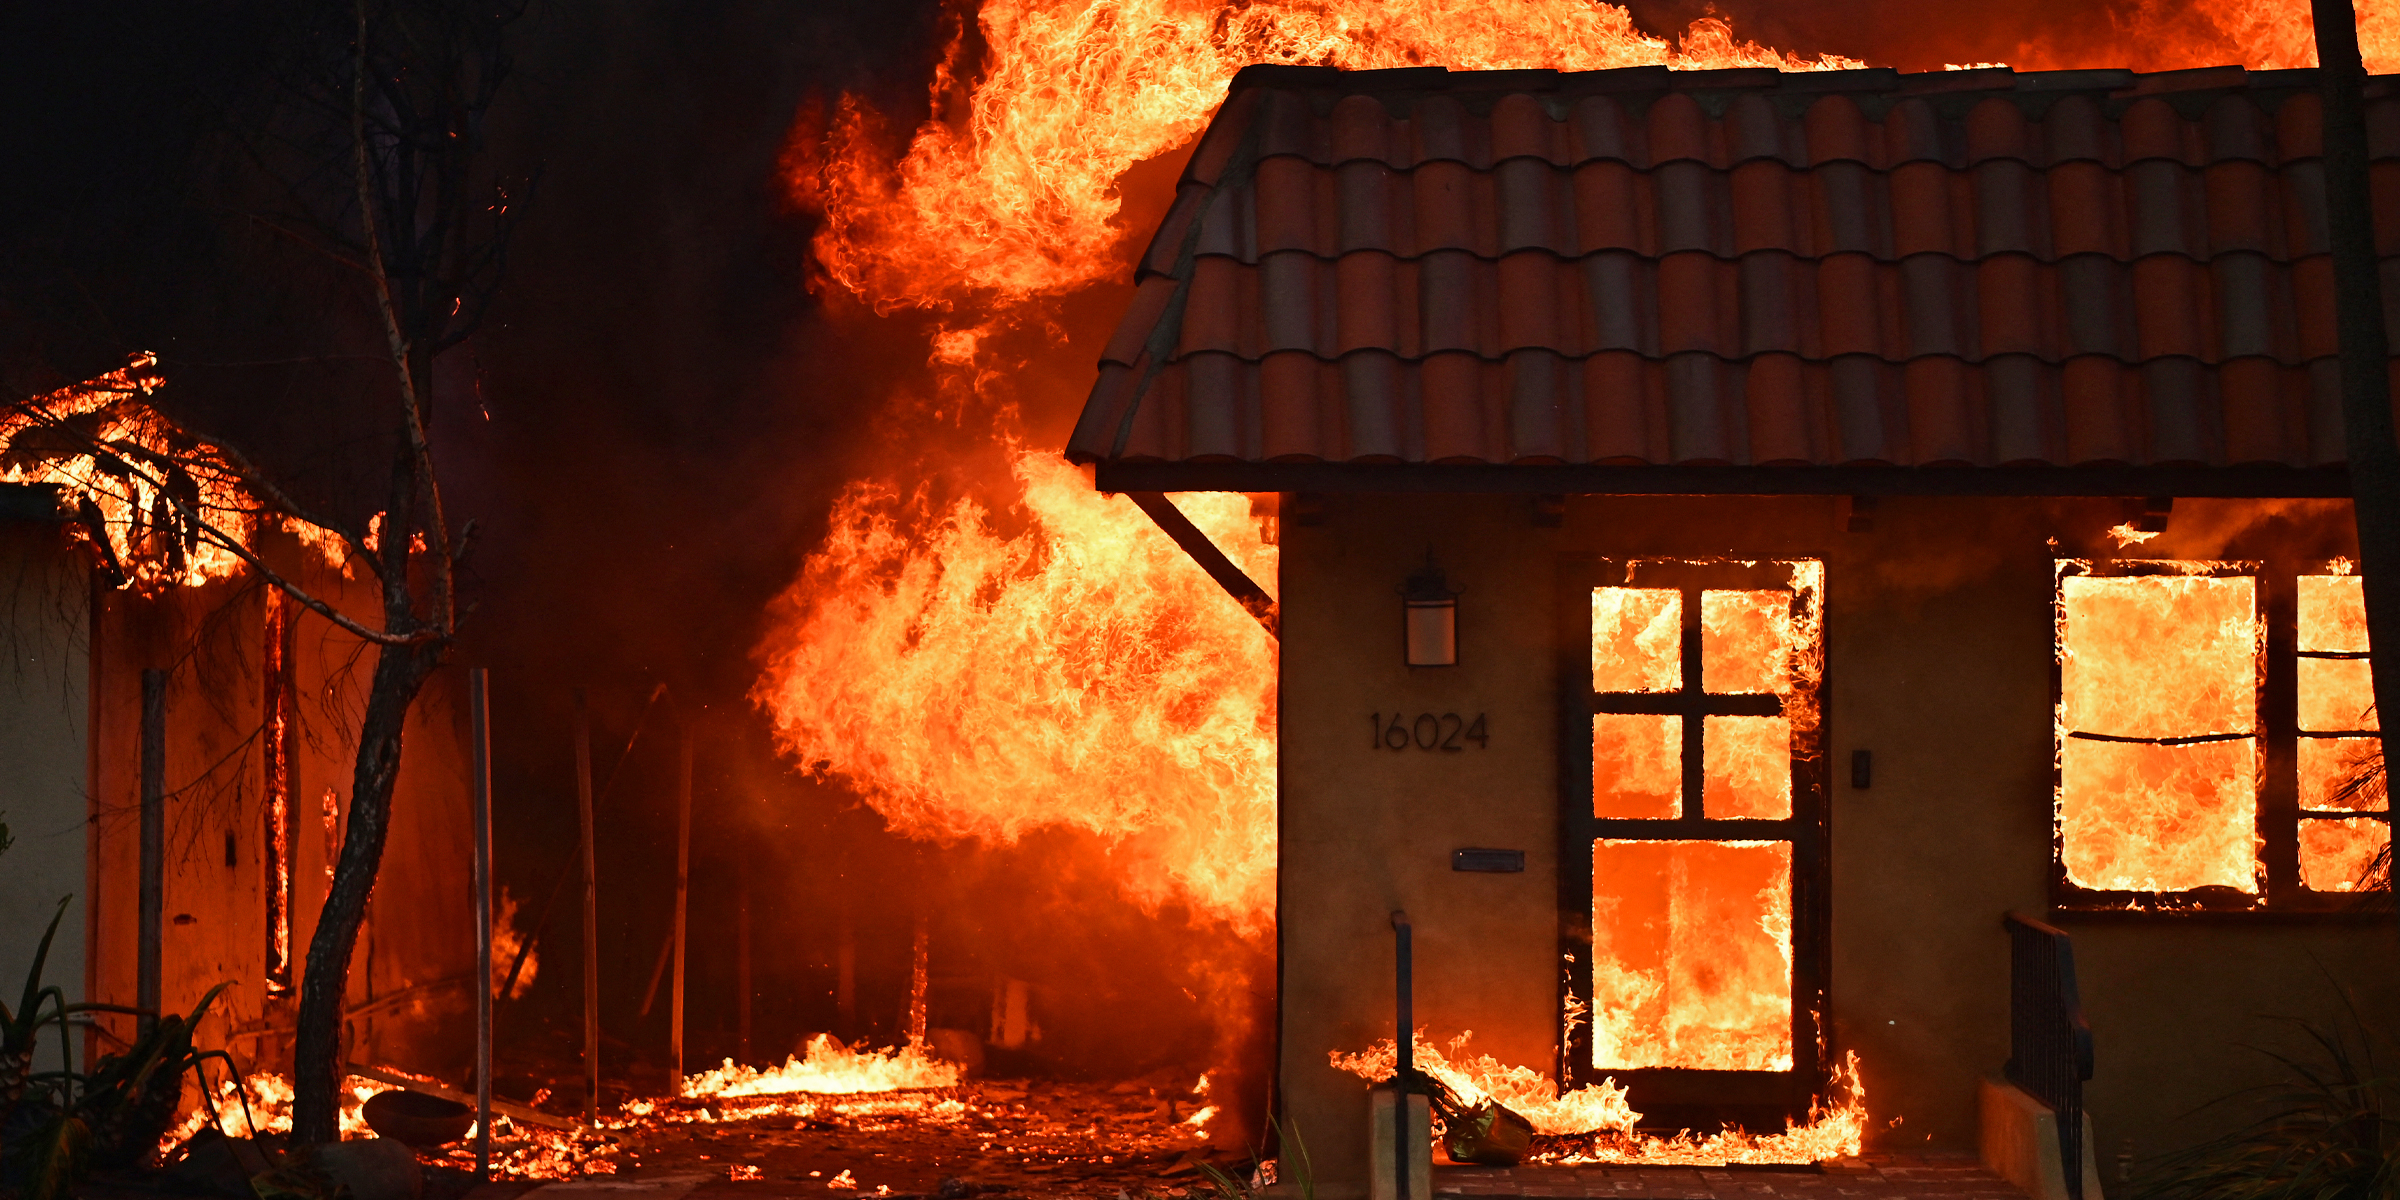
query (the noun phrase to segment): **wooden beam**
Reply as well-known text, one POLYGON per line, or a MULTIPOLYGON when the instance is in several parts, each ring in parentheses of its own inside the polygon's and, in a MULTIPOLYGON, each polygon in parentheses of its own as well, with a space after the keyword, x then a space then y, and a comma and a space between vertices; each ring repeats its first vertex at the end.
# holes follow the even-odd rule
POLYGON ((165 722, 167 672, 152 667, 141 672, 140 775, 137 982, 137 1006, 146 1012, 139 1020, 145 1029, 156 1021, 163 1004, 163 925, 165 722))
POLYGON ((685 971, 686 962, 690 843, 695 743, 694 734, 687 723, 682 736, 675 910, 674 914, 671 1007, 671 1054, 676 1088, 679 1092, 684 1073, 685 971))
POLYGON ((472 821, 474 841, 473 877, 475 901, 474 937, 476 950, 475 987, 477 1032, 474 1104, 477 1118, 476 1179, 489 1180, 490 1172, 494 1038, 493 953, 493 877, 488 690, 488 671, 475 667, 468 672, 472 766, 472 821))
POLYGON ((1279 636, 1279 611, 1273 598, 1217 547, 1163 493, 1156 491, 1131 491, 1126 494, 1146 514, 1228 593, 1260 622, 1271 636, 1279 636))
POLYGON ((2351 495, 2351 475, 2343 466, 1962 467, 1831 466, 1821 467, 1669 466, 1610 466, 1591 464, 1474 464, 1194 462, 1102 462, 1095 466, 1095 485, 1100 491, 1137 494, 1184 491, 1316 493, 1386 493, 1616 495, 1728 495, 2117 497, 2346 498, 2351 495))
POLYGON ((583 883, 583 1045, 586 1123, 597 1125, 599 1104, 598 941, 596 909, 596 863, 588 704, 584 690, 577 689, 574 696, 575 759, 580 823, 580 854, 583 883))
MULTIPOLYGON (((476 1097, 433 1081, 420 1079, 396 1072, 352 1063, 346 1065, 345 1070, 349 1075, 387 1084, 398 1088, 463 1104, 476 1104, 476 1097)), ((582 1131, 588 1126, 505 1100, 493 1099, 490 1104, 493 1110, 517 1123, 568 1131, 582 1131)))

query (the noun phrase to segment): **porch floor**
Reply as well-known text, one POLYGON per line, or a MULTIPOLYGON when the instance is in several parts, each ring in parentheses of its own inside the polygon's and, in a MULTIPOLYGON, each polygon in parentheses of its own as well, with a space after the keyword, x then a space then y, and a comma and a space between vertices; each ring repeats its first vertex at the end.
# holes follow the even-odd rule
POLYGON ((1607 1197, 1613 1200, 1912 1200, 1923 1197, 1945 1200, 2024 1200, 2020 1190, 1984 1167, 1974 1155, 1872 1155, 1824 1165, 1821 1169, 1764 1167, 1696 1168, 1585 1166, 1532 1166, 1512 1168, 1441 1166, 1434 1170, 1434 1190, 1439 1200, 1479 1200, 1514 1197, 1553 1198, 1607 1197))

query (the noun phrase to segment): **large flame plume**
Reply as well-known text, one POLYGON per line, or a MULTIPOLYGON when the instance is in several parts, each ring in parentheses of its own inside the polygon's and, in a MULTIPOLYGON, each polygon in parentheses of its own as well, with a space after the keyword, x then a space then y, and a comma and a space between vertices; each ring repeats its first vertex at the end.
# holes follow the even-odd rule
MULTIPOLYGON (((1436 64, 1460 70, 1548 67, 1585 70, 1638 66, 1839 69, 1866 65, 1842 57, 1803 59, 1738 38, 1723 20, 1703 17, 1674 42, 1640 33, 1624 8, 1581 0, 1545 0, 1497 5, 1471 0, 1356 0, 1228 6, 1209 0, 990 0, 978 13, 980 40, 989 48, 962 127, 936 121, 920 128, 895 170, 877 157, 878 123, 871 111, 850 100, 838 112, 828 154, 794 183, 826 216, 817 257, 832 280, 882 309, 1008 303, 1083 287, 1122 269, 1127 230, 1118 225, 1121 176, 1135 164, 1170 151, 1202 130, 1238 69, 1257 62, 1369 69, 1436 64)), ((954 39, 934 82, 934 112, 945 110, 966 86, 967 38, 954 39)))
MULTIPOLYGON (((793 756, 852 778, 897 829, 1004 844, 1046 826, 1082 829, 1118 844, 1125 892, 1151 907, 1176 900, 1253 933, 1271 907, 1274 854, 1273 645, 1261 627, 1123 499, 1100 496, 1078 472, 1051 457, 1027 454, 1015 464, 1027 528, 1010 537, 972 500, 937 513, 879 486, 857 486, 837 505, 832 536, 788 597, 794 618, 772 644, 769 681, 760 689, 793 756)), ((1273 578, 1273 556, 1239 495, 1183 497, 1185 512, 1254 577, 1273 578)))

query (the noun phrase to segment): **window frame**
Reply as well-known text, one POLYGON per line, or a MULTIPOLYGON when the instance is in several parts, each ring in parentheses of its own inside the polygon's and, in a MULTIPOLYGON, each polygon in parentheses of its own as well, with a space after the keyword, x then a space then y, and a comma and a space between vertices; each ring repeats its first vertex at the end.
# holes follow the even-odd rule
POLYGON ((2242 919, 2388 920, 2388 908, 2371 899, 2380 893, 2314 891, 2302 885, 2299 867, 2299 822, 2307 816, 2370 816, 2300 810, 2298 793, 2297 594, 2301 576, 2345 574, 2345 560, 2286 556, 2244 559, 2092 557, 2053 559, 2050 687, 2054 718, 2051 805, 2050 905, 2053 916, 2071 920, 2212 916, 2242 919), (2253 894, 2218 886, 2170 892, 2084 888, 2068 880, 2065 865, 2063 753, 2067 733, 2063 711, 2065 580, 2071 576, 2104 577, 2153 576, 2247 577, 2253 580, 2256 611, 2263 630, 2256 671, 2254 844, 2261 889, 2253 894))

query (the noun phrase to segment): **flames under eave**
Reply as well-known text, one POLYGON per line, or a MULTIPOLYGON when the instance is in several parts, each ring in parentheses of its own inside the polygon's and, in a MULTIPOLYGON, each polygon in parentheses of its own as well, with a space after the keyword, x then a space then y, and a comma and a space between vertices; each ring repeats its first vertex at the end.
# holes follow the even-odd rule
POLYGON ((1131 492, 1125 494, 1200 567, 1263 626, 1271 638, 1279 639, 1279 609, 1276 601, 1221 550, 1161 492, 1131 492))

